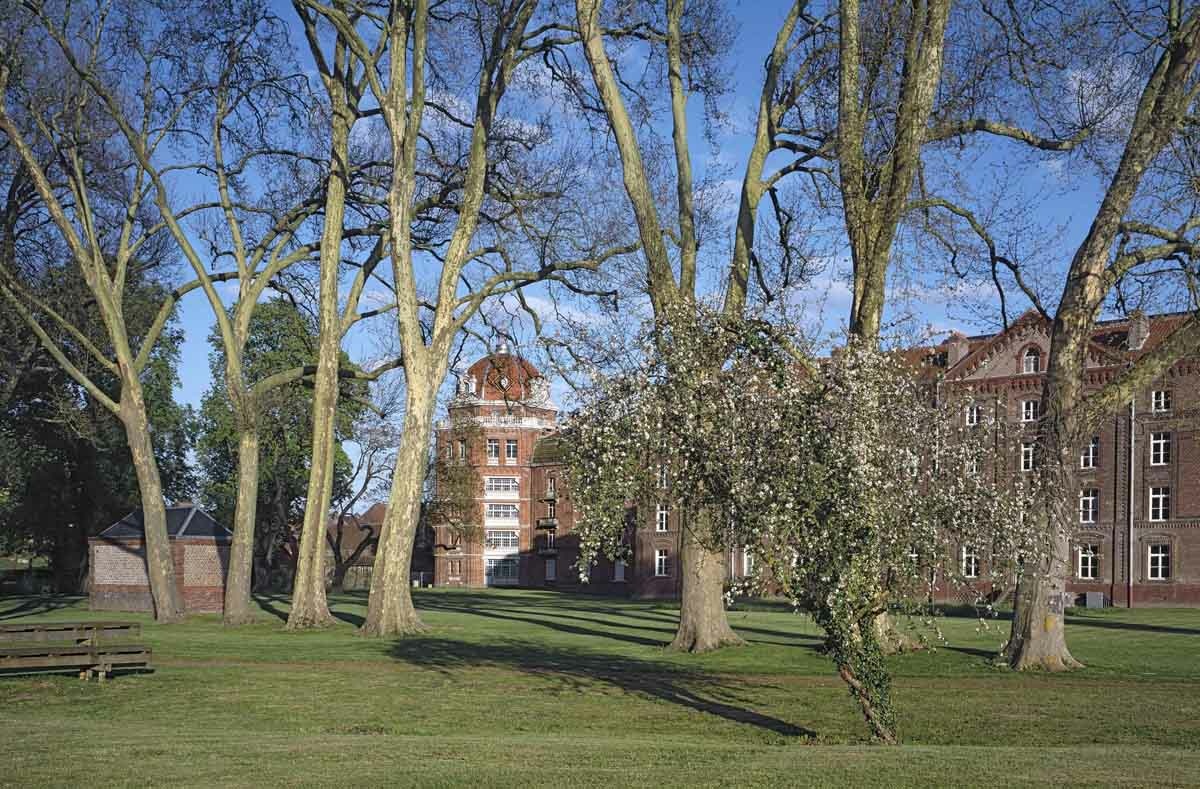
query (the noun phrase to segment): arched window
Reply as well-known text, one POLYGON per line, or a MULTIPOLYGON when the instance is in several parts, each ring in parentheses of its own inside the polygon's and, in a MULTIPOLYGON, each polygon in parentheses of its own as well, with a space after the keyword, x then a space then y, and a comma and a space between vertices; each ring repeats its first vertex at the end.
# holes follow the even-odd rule
POLYGON ((1041 371, 1040 362, 1040 352, 1036 347, 1031 347, 1024 352, 1023 359, 1023 373, 1028 374, 1033 373, 1037 373, 1041 371))

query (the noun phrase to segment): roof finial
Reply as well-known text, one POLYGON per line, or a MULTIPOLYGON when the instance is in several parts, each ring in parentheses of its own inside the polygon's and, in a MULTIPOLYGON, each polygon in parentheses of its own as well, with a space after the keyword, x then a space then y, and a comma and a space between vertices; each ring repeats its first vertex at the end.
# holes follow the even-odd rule
POLYGON ((508 343, 502 340, 499 346, 497 353, 501 355, 509 354, 509 350, 508 343))

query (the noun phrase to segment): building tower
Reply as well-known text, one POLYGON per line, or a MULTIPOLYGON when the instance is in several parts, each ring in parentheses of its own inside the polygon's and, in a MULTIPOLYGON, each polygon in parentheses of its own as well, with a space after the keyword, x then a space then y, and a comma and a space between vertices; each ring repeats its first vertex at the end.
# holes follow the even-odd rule
MULTIPOLYGON (((463 538, 444 525, 436 526, 434 553, 434 583, 438 586, 476 587, 530 585, 534 576, 535 519, 535 503, 538 499, 532 487, 531 468, 536 442, 556 429, 557 407, 551 400, 549 383, 532 364, 501 346, 498 351, 475 362, 460 380, 446 419, 437 423, 436 448, 440 457, 472 468, 478 475, 477 503, 483 531, 463 538)), ((538 568, 539 582, 544 572, 538 568)))

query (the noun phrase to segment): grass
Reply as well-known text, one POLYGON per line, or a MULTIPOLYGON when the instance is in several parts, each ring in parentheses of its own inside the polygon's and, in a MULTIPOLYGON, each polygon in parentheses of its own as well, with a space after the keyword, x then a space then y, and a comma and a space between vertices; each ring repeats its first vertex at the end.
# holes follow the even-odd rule
MULTIPOLYGON (((904 746, 889 748, 869 745, 855 705, 818 650, 818 633, 808 618, 766 607, 731 613, 732 623, 750 645, 698 657, 666 653, 677 613, 668 605, 529 591, 436 591, 421 591, 416 599, 431 630, 425 637, 373 641, 352 635, 365 610, 365 597, 345 594, 332 600, 339 627, 296 635, 281 630, 286 598, 262 598, 262 623, 226 631, 215 617, 195 617, 180 625, 160 627, 143 618, 158 670, 101 684, 51 676, 0 678, 0 785, 346 786, 399 785, 457 786, 772 785, 1199 785, 1200 774, 1200 610, 1084 611, 1068 619, 1071 648, 1089 667, 1068 675, 1017 675, 993 665, 990 656, 1004 636, 1006 623, 949 617, 940 622, 948 642, 936 650, 893 659, 904 746)), ((0 620, 113 618, 89 611, 79 598, 0 598, 0 620)))

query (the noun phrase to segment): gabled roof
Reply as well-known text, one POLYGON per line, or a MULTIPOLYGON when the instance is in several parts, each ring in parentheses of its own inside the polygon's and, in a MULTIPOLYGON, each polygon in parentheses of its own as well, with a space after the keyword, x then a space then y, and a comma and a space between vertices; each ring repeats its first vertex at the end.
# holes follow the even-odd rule
MULTIPOLYGON (((1020 316, 1004 331, 999 332, 986 340, 977 344, 973 340, 970 344, 971 351, 946 371, 945 377, 952 380, 964 378, 972 373, 998 352, 1009 346, 1017 338, 1031 331, 1039 332, 1048 337, 1051 330, 1050 321, 1033 310, 1028 310, 1020 316)), ((1104 332, 1098 327, 1089 343, 1089 354, 1103 366, 1118 365, 1123 363, 1127 358, 1123 349, 1102 341, 1101 336, 1104 332)))
MULTIPOLYGON (((232 540, 232 531, 216 522, 211 516, 192 503, 167 507, 166 512, 167 530, 169 538, 210 538, 220 541, 232 540)), ((130 513, 100 533, 99 537, 111 539, 140 539, 144 537, 144 512, 140 509, 130 513)))

